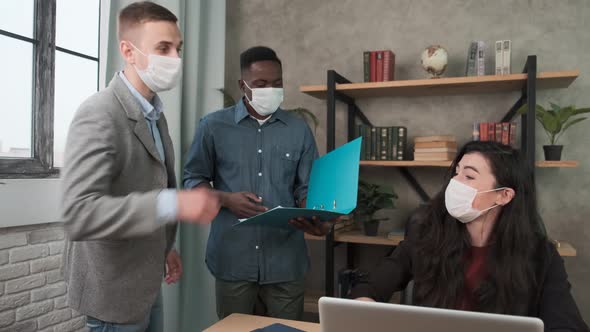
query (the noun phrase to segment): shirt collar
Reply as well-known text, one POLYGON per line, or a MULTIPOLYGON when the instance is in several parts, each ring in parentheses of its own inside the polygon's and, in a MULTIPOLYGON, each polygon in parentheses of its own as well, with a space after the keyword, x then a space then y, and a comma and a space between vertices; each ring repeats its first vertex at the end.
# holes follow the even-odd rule
POLYGON ((159 119, 163 111, 163 104, 161 100, 157 94, 155 94, 153 100, 153 104, 149 102, 146 98, 141 95, 129 81, 124 74, 122 70, 118 74, 119 76, 129 89, 131 93, 137 100, 140 104, 142 113, 146 119, 156 121, 159 119))
MULTIPOLYGON (((235 118, 234 118, 236 125, 244 119, 250 116, 242 97, 238 102, 235 107, 235 118)), ((280 108, 276 112, 272 114, 269 120, 266 122, 271 123, 277 120, 279 120, 288 126, 288 122, 286 112, 280 108)))

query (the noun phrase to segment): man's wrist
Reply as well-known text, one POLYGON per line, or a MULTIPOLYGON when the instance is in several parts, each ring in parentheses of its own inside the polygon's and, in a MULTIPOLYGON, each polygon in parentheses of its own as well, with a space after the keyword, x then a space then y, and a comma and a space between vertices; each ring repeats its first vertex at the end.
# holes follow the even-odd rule
POLYGON ((220 202, 221 206, 225 208, 228 208, 229 195, 230 193, 219 191, 218 194, 219 194, 220 202))

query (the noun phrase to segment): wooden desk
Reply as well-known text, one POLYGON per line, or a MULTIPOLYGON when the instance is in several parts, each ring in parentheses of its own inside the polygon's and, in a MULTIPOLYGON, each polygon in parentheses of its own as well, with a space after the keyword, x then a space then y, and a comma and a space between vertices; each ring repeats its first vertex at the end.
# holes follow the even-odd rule
POLYGON ((275 323, 279 323, 308 332, 320 332, 320 325, 315 323, 303 322, 266 317, 240 314, 232 314, 205 330, 205 332, 241 332, 239 331, 249 332, 255 329, 262 328, 275 323))

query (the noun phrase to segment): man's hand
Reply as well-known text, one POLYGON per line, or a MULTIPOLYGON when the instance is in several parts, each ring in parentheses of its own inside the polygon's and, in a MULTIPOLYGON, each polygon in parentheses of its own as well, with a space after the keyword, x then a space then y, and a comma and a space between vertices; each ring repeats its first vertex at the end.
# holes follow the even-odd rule
POLYGON ((226 193, 221 193, 222 201, 222 206, 226 207, 232 212, 239 218, 248 218, 259 214, 264 212, 268 210, 268 208, 261 205, 262 199, 258 197, 254 194, 249 192, 242 192, 230 193, 224 192, 226 193))
POLYGON ((179 255, 175 249, 172 249, 168 254, 166 260, 166 269, 165 282, 168 284, 173 284, 179 281, 182 274, 182 266, 181 259, 179 255))
POLYGON ((302 217, 297 217, 299 218, 289 220, 290 224, 309 234, 316 236, 323 236, 327 234, 330 230, 334 224, 342 221, 342 216, 331 220, 321 222, 318 218, 314 216, 310 219, 302 217))
POLYGON ((218 213, 221 207, 221 204, 219 192, 210 189, 199 187, 194 189, 179 191, 177 195, 178 205, 178 211, 177 218, 180 220, 196 223, 207 224, 211 222, 218 213))

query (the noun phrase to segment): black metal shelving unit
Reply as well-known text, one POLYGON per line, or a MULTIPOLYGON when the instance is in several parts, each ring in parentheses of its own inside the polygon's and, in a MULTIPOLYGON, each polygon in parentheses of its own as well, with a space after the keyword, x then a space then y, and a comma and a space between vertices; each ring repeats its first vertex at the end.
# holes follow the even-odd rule
MULTIPOLYGON (((521 96, 499 122, 509 122, 516 116, 516 112, 523 104, 528 104, 527 112, 521 116, 521 148, 527 161, 533 170, 535 166, 535 116, 536 94, 537 62, 537 55, 528 55, 523 73, 527 74, 525 84, 521 92, 521 96)), ((327 77, 327 153, 335 149, 336 133, 336 101, 342 102, 347 105, 347 119, 348 141, 354 140, 356 118, 366 125, 372 126, 371 122, 356 104, 355 99, 336 90, 336 84, 352 83, 350 81, 333 70, 327 70, 327 77)), ((334 296, 334 275, 335 271, 334 262, 334 249, 341 243, 334 240, 334 228, 325 237, 325 255, 326 259, 325 272, 325 296, 334 296)), ((403 176, 424 202, 428 201, 430 197, 426 192, 407 167, 397 167, 403 176)), ((346 261, 347 269, 354 269, 355 243, 347 243, 347 250, 346 261)))

